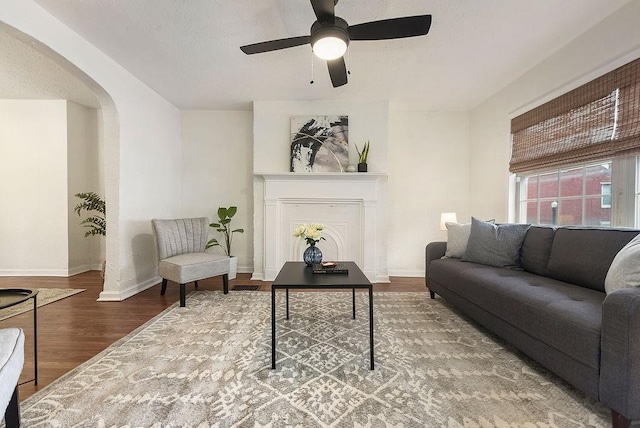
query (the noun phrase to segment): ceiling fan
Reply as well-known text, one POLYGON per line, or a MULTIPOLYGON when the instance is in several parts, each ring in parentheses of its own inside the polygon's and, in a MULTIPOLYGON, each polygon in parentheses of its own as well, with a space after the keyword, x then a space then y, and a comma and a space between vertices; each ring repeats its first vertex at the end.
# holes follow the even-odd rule
POLYGON ((310 35, 268 41, 247 45, 240 48, 247 55, 278 50, 307 44, 311 44, 314 54, 320 58, 326 60, 333 87, 338 87, 347 84, 347 73, 346 66, 343 56, 350 41, 394 39, 426 35, 431 27, 431 15, 422 15, 397 18, 375 21, 354 25, 350 25, 342 18, 335 16, 335 6, 339 0, 310 0, 317 19, 310 28, 310 35))

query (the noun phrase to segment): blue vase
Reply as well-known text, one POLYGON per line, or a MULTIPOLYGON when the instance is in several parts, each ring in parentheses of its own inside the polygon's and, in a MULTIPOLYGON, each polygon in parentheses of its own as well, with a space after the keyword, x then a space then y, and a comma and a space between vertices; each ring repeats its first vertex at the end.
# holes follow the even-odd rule
POLYGON ((322 254, 321 250, 313 243, 308 247, 306 248, 303 254, 303 259, 307 266, 313 266, 313 264, 317 264, 322 262, 322 254))

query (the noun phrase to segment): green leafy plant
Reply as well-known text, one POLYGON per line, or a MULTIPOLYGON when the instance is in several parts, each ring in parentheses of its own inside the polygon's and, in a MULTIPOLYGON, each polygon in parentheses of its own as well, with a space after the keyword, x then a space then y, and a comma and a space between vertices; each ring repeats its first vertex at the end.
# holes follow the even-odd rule
POLYGON ((233 217, 237 212, 237 207, 233 206, 227 208, 223 207, 218 208, 217 214, 219 218, 218 223, 211 223, 209 226, 216 229, 216 231, 222 233, 224 240, 221 244, 215 237, 207 242, 206 249, 214 246, 221 246, 224 252, 227 256, 231 257, 231 246, 234 233, 243 233, 244 229, 240 228, 231 230, 230 223, 233 217))
POLYGON ((94 211, 98 214, 93 214, 79 223, 90 230, 85 232, 85 237, 99 235, 106 236, 106 205, 104 200, 100 196, 93 192, 87 192, 74 195, 83 201, 74 207, 74 212, 80 216, 83 210, 90 212, 94 211))
POLYGON ((370 144, 368 140, 364 143, 363 149, 364 150, 360 151, 355 143, 354 144, 355 147, 359 157, 358 163, 367 163, 367 160, 369 152, 369 148, 370 144))

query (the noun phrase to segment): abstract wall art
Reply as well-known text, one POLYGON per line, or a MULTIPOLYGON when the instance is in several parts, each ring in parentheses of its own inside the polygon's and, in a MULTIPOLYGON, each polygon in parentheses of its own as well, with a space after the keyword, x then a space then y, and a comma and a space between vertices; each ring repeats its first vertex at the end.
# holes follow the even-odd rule
POLYGON ((300 116, 291 118, 291 149, 290 172, 345 172, 349 161, 348 128, 348 116, 332 115, 334 116, 300 116))

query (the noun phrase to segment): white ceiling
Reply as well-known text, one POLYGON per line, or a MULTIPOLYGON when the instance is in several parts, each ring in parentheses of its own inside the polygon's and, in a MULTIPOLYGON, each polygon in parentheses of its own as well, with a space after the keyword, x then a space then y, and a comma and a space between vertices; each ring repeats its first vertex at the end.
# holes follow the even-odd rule
MULTIPOLYGON (((332 88, 324 62, 314 60, 314 84, 310 85, 312 56, 308 45, 249 57, 240 51, 239 46, 262 41, 308 34, 315 17, 309 0, 33 0, 124 67, 180 109, 250 109, 252 100, 388 100, 404 103, 418 103, 426 110, 465 111, 473 108, 557 50, 632 0, 339 0, 335 13, 351 24, 418 14, 433 14, 433 23, 427 36, 399 40, 352 42, 346 62, 351 73, 347 86, 332 88)), ((24 79, 33 79, 35 88, 48 86, 38 81, 52 71, 54 91, 71 91, 61 77, 40 61, 28 58, 32 53, 0 35, 0 77, 6 68, 15 66, 22 70, 37 68, 39 72, 25 72, 24 79)), ((0 98, 5 94, 4 82, 0 82, 0 98)))

